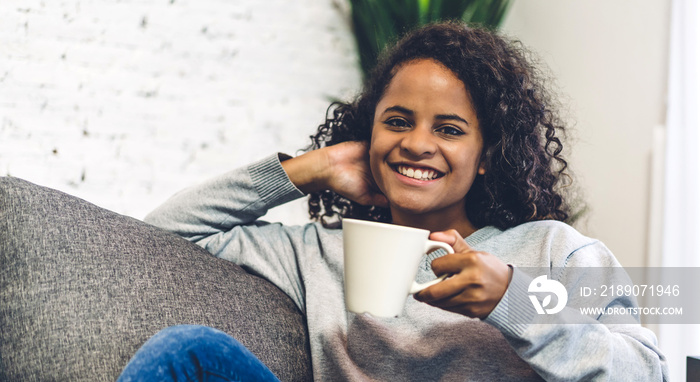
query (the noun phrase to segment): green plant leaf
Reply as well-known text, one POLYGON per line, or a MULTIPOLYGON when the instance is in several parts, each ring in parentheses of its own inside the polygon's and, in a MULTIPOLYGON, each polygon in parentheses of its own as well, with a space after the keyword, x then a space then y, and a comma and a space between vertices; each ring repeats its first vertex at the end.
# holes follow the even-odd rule
POLYGON ((406 32, 429 23, 447 20, 461 19, 470 24, 477 23, 492 28, 498 28, 502 22, 512 0, 351 0, 351 16, 362 69, 366 76, 376 63, 378 55, 386 46, 393 43, 406 32))

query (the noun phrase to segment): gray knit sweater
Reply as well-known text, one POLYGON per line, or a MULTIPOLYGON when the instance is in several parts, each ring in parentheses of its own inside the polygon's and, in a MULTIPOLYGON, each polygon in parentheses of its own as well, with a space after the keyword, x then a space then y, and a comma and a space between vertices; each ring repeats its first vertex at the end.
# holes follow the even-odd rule
MULTIPOLYGON (((552 270, 548 277, 560 280, 571 292, 578 287, 576 279, 554 270, 575 267, 620 267, 615 258, 601 242, 583 236, 569 226, 559 222, 547 221, 528 223, 504 231, 486 226, 465 239, 472 248, 493 254, 514 267, 513 278, 501 302, 485 320, 472 319, 426 305, 408 297, 405 310, 398 318, 376 318, 368 314, 356 315, 345 310, 343 292, 342 235, 340 229, 327 229, 316 223, 299 226, 272 224, 258 220, 269 209, 304 195, 290 182, 276 155, 225 174, 201 185, 181 191, 147 217, 146 221, 176 233, 200 245, 218 257, 232 261, 274 283, 291 297, 306 316, 310 338, 314 376, 317 381, 528 381, 535 380, 568 381, 576 380, 661 381, 667 373, 666 363, 658 348, 654 334, 638 324, 638 317, 585 317, 567 305, 563 315, 537 315, 528 297, 528 290, 532 277, 521 270, 527 267, 541 267, 552 270)), ((424 258, 417 276, 419 283, 435 278, 429 263, 442 253, 434 253, 424 258)), ((598 306, 636 306, 635 300, 599 297, 598 306)))

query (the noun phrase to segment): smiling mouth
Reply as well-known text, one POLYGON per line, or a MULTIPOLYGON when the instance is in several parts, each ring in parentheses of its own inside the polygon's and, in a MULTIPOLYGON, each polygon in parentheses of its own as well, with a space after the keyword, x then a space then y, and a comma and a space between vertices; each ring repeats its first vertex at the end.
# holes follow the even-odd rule
POLYGON ((426 181, 434 180, 445 175, 438 171, 432 169, 426 168, 420 168, 412 167, 404 165, 398 165, 394 166, 394 170, 400 174, 409 178, 426 181))

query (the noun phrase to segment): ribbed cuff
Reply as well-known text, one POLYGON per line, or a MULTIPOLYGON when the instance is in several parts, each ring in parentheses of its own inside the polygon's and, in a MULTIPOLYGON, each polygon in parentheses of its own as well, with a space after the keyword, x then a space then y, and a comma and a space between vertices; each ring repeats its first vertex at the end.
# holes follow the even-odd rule
POLYGON ((282 154, 276 154, 251 164, 247 167, 254 186, 264 204, 271 207, 277 206, 304 196, 304 193, 299 190, 291 181, 281 165, 281 159, 289 158, 289 156, 282 154))
POLYGON ((484 321, 499 329, 506 336, 517 337, 521 337, 524 332, 533 321, 537 313, 528 296, 528 289, 532 279, 526 274, 513 266, 513 275, 505 294, 499 303, 484 321))

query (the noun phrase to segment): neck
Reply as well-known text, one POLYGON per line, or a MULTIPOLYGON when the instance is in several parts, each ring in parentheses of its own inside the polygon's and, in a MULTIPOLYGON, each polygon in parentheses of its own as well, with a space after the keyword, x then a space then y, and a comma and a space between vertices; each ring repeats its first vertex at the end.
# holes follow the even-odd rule
POLYGON ((474 233, 477 229, 469 220, 465 213, 452 213, 448 212, 423 214, 412 214, 392 209, 392 223, 394 224, 429 230, 431 232, 448 231, 446 230, 454 229, 458 231, 462 237, 466 237, 474 233))

